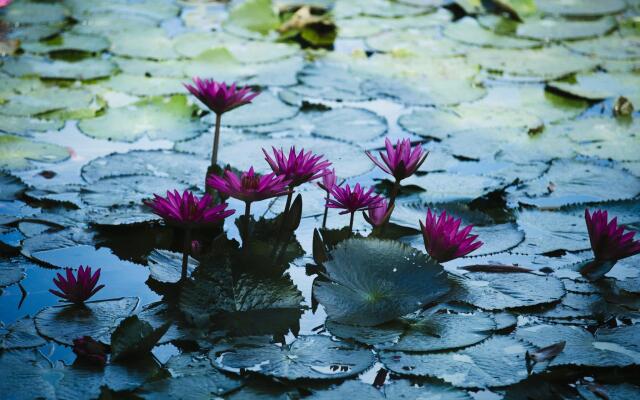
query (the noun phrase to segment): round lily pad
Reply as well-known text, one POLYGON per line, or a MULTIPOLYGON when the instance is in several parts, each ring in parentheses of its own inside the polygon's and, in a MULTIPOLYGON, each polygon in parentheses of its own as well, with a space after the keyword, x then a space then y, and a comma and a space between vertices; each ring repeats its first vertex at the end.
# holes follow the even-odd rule
POLYGON ((512 50, 508 49, 479 49, 469 53, 468 57, 470 61, 478 64, 485 69, 491 71, 501 72, 505 75, 535 80, 548 80, 560 78, 576 72, 591 70, 597 65, 597 61, 572 52, 563 47, 557 46, 552 46, 539 49, 512 50))
POLYGON ((163 196, 167 191, 177 190, 181 192, 189 187, 174 178, 153 176, 147 175, 134 175, 132 176, 116 176, 102 179, 82 189, 80 196, 83 202, 90 206, 108 208, 118 206, 130 206, 139 205, 145 200, 149 200, 153 199, 153 192, 163 196))
POLYGON ((365 397, 371 400, 381 400, 385 398, 380 391, 373 386, 359 381, 351 380, 345 382, 338 386, 329 390, 317 391, 307 398, 310 400, 337 400, 347 398, 352 398, 365 397))
POLYGON ((113 53, 120 56, 144 58, 159 60, 168 60, 180 57, 174 50, 172 40, 168 37, 163 29, 157 28, 147 28, 142 30, 127 30, 110 34, 108 39, 111 43, 110 51, 113 53))
POLYGON ((8 201, 17 200, 18 196, 26 190, 27 186, 18 178, 6 172, 0 171, 0 201, 8 201))
POLYGON ((24 349, 26 350, 4 351, 0 352, 0 369, 4 371, 11 371, 0 382, 0 393, 6 394, 10 394, 12 398, 18 400, 37 399, 57 399, 56 395, 52 382, 52 373, 51 363, 36 349, 24 349))
POLYGON ((312 121, 316 124, 312 132, 316 135, 343 141, 347 141, 355 143, 361 143, 370 141, 384 134, 387 130, 387 124, 385 119, 368 110, 352 108, 338 108, 321 114, 312 121), (344 134, 348 131, 348 137, 344 134))
POLYGON ((163 77, 151 77, 126 74, 118 74, 100 84, 112 90, 139 96, 160 96, 185 93, 185 89, 183 85, 184 80, 175 78, 163 77))
POLYGON ((112 12, 114 13, 136 15, 145 17, 159 21, 170 18, 175 17, 181 9, 176 4, 169 2, 157 2, 153 0, 139 0, 135 2, 122 1, 104 2, 97 0, 67 0, 66 2, 70 8, 74 16, 79 19, 83 17, 92 18, 96 15, 112 12))
POLYGON ((408 380, 394 380, 384 387, 386 397, 390 399, 407 400, 425 398, 432 398, 442 400, 471 400, 474 398, 466 392, 446 384, 436 383, 431 383, 419 385, 413 384, 408 380))
POLYGON ((0 330, 0 349, 5 350, 11 350, 38 347, 43 345, 47 342, 43 338, 38 335, 35 326, 34 321, 31 317, 27 316, 18 320, 9 326, 0 330))
POLYGON ((262 139, 242 141, 220 149, 219 159, 224 163, 228 163, 234 167, 242 170, 246 170, 253 165, 257 172, 265 173, 271 171, 265 163, 258 162, 264 158, 262 147, 268 151, 273 147, 287 149, 294 145, 299 150, 303 148, 307 151, 311 150, 316 154, 323 154, 325 158, 332 162, 333 167, 339 172, 340 176, 346 178, 364 174, 373 168, 372 164, 361 148, 351 144, 341 143, 333 140, 314 138, 284 138, 280 139, 262 139))
POLYGON ((318 279, 314 280, 313 295, 325 308, 329 318, 339 323, 368 326, 380 324, 402 316, 414 311, 421 306, 427 305, 447 293, 449 289, 446 277, 441 266, 424 254, 397 242, 378 240, 351 239, 339 244, 331 254, 331 260, 325 263, 328 281, 318 279))
POLYGON ((58 162, 66 160, 70 155, 67 149, 57 145, 34 141, 23 137, 11 135, 0 135, 0 168, 15 170, 29 169, 31 166, 30 161, 47 162, 58 162))
POLYGON ((421 188, 425 191, 419 194, 420 200, 425 203, 444 203, 460 201, 469 201, 479 197, 503 186, 504 182, 497 178, 482 176, 463 175, 455 174, 434 172, 421 176, 413 176, 403 181, 403 185, 414 185, 421 188))
POLYGON ((94 115, 96 111, 99 107, 94 103, 94 96, 88 91, 81 89, 71 89, 55 87, 49 87, 34 90, 27 93, 12 96, 7 98, 8 102, 0 107, 0 111, 4 114, 20 116, 31 116, 56 111, 61 113, 53 116, 59 119, 65 119, 64 116, 90 117, 94 115))
MULTIPOLYGON (((182 259, 183 255, 180 253, 173 252, 166 250, 153 250, 148 257, 148 264, 150 271, 150 278, 162 283, 177 283, 181 277, 182 259)), ((188 277, 197 266, 198 262, 189 256, 188 263, 188 277)))
POLYGON ((591 21, 576 21, 546 18, 536 19, 528 19, 518 25, 516 32, 518 36, 546 41, 555 40, 564 40, 581 39, 603 35, 616 28, 617 24, 614 18, 610 17, 603 18, 591 21))
POLYGON ((21 135, 29 134, 35 132, 42 132, 59 130, 63 127, 65 122, 61 120, 52 120, 42 119, 20 116, 11 116, 2 114, 0 117, 0 131, 21 135))
POLYGON ((22 77, 27 76, 38 76, 42 78, 84 80, 89 80, 110 76, 115 70, 115 65, 108 60, 96 58, 88 58, 73 62, 58 60, 53 60, 45 57, 26 55, 22 55, 18 57, 4 59, 2 70, 14 76, 22 77))
POLYGON ((19 282, 26 277, 24 267, 23 269, 24 262, 24 258, 2 258, 0 261, 0 288, 8 286, 19 282))
POLYGON ((352 0, 348 2, 337 2, 334 12, 337 17, 343 17, 361 15, 373 16, 389 18, 395 18, 423 14, 434 9, 434 4, 419 4, 403 2, 396 2, 390 3, 383 0, 352 0))
POLYGON ((432 354, 383 352, 380 359, 386 367, 393 372, 401 375, 424 376, 439 378, 457 387, 470 388, 478 388, 510 385, 526 379, 528 375, 525 364, 525 352, 534 350, 533 346, 521 342, 512 337, 495 336, 477 345, 454 352, 439 354, 432 354))
POLYGON ((169 378, 153 381, 143 386, 140 394, 143 399, 163 400, 186 399, 195 399, 207 396, 214 398, 232 391, 242 386, 241 381, 231 379, 212 368, 213 375, 189 375, 176 378, 169 378))
POLYGON ((478 46, 500 48, 527 48, 540 46, 540 42, 533 40, 525 39, 496 34, 491 31, 481 27, 475 19, 470 17, 466 17, 456 22, 446 25, 443 31, 444 35, 450 38, 463 43, 478 46))
POLYGON ((428 106, 426 105, 446 106, 455 105, 464 102, 470 102, 479 99, 484 96, 486 92, 484 88, 478 85, 474 84, 472 80, 462 79, 448 79, 435 77, 431 79, 418 78, 402 79, 395 79, 391 78, 383 79, 373 79, 365 81, 361 86, 364 92, 374 97, 390 97, 398 101, 407 104, 428 106))
POLYGON ((567 250, 572 251, 581 250, 589 248, 589 243, 583 216, 579 216, 563 213, 534 210, 522 210, 517 215, 517 223, 520 229, 524 231, 525 235, 525 240, 517 249, 517 251, 529 254, 541 254, 557 250, 567 250))
POLYGON ((437 56, 441 57, 452 56, 463 54, 467 51, 468 46, 460 43, 448 38, 438 38, 435 29, 431 32, 422 30, 423 31, 390 31, 371 37, 366 40, 366 44, 370 49, 383 52, 405 52, 411 54, 427 54, 430 56, 437 56))
POLYGON ((143 76, 162 77, 179 78, 184 79, 185 82, 188 81, 188 75, 185 71, 185 62, 178 60, 169 60, 157 61, 146 59, 131 58, 114 56, 111 60, 116 63, 119 69, 124 73, 130 75, 143 76))
POLYGON ((632 73, 615 73, 597 72, 588 74, 576 74, 575 78, 568 82, 561 81, 548 83, 550 87, 558 91, 589 100, 600 100, 608 98, 622 96, 626 97, 635 105, 640 105, 640 95, 635 88, 640 87, 640 76, 632 73))
POLYGON ((198 136, 206 127, 202 122, 193 117, 195 107, 189 105, 185 96, 177 95, 170 98, 150 98, 129 106, 108 109, 105 114, 93 119, 81 121, 78 126, 81 131, 87 135, 95 138, 129 142, 135 141, 146 135, 152 139, 182 140, 198 136))
POLYGON ((537 0, 536 4, 539 10, 545 13, 579 17, 589 17, 598 16, 606 14, 614 14, 622 11, 626 8, 626 4, 624 0, 609 0, 605 2, 594 0, 565 0, 561 1, 553 0, 537 0))
POLYGON ((73 339, 84 336, 89 336, 106 344, 110 343, 111 334, 118 324, 119 320, 124 319, 132 313, 138 304, 138 298, 121 298, 108 300, 87 302, 84 307, 72 305, 51 306, 44 309, 35 316, 36 328, 40 334, 62 344, 71 346, 73 339))
POLYGON ((368 369, 374 362, 374 356, 372 352, 346 342, 337 342, 326 336, 299 336, 294 342, 284 347, 269 343, 268 338, 253 337, 226 340, 214 346, 210 353, 213 364, 217 367, 230 372, 237 372, 239 368, 271 377, 291 380, 302 379, 339 379, 356 375, 368 369))
MULTIPOLYGON (((137 14, 116 12, 112 11, 107 11, 88 16, 75 16, 81 18, 77 24, 73 26, 71 32, 82 34, 103 35, 107 36, 112 33, 125 30, 134 30, 144 28, 152 28, 157 26, 157 21, 149 17, 137 14)), ((159 9, 158 4, 153 9, 159 9)))
POLYGON ((65 24, 62 21, 61 23, 45 24, 25 25, 15 26, 5 35, 9 39, 16 39, 22 42, 38 41, 39 40, 53 37, 63 29, 65 24))
POLYGON ((607 36, 591 39, 565 43, 566 46, 579 53, 595 56, 606 59, 617 60, 626 60, 640 58, 640 37, 634 36, 621 36, 613 34, 607 36))
POLYGON ((499 310, 507 308, 513 308, 526 307, 558 301, 565 293, 564 287, 560 279, 550 276, 542 276, 529 273, 505 273, 471 272, 455 278, 456 285, 450 299, 474 305, 485 310, 499 310))
POLYGON ((78 51, 92 53, 97 53, 107 49, 109 46, 109 41, 101 36, 78 34, 66 32, 58 36, 49 39, 36 42, 26 42, 21 44, 21 48, 28 52, 37 53, 48 53, 60 51, 78 51))
POLYGON ((20 2, 15 2, 9 6, 3 14, 3 21, 14 24, 49 24, 63 22, 67 17, 69 13, 67 9, 63 4, 57 3, 45 3, 33 1, 22 1, 20 2))
POLYGON ((298 109, 285 104, 279 98, 268 92, 263 92, 249 104, 234 110, 224 115, 222 119, 222 124, 228 126, 248 126, 269 124, 277 122, 281 120, 293 117, 297 114, 298 109))

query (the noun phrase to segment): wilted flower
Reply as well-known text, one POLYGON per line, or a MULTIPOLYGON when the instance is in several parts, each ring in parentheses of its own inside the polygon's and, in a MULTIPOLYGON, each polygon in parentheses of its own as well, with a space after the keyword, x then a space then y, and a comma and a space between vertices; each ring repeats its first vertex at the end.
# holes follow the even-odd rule
POLYGON ((608 215, 607 211, 597 210, 590 215, 589 210, 585 208, 585 217, 591 245, 596 260, 603 261, 615 261, 629 257, 640 253, 640 241, 633 241, 635 232, 625 232, 624 227, 618 226, 617 217, 608 222, 608 215))
POLYGON ((259 92, 254 92, 248 87, 238 88, 236 82, 229 86, 224 82, 219 82, 212 79, 202 79, 195 76, 193 79, 194 85, 184 84, 191 94, 192 94, 208 107, 210 110, 219 115, 251 102, 255 97, 259 95, 259 92))
POLYGON ((223 177, 215 175, 210 175, 207 180, 207 184, 227 196, 235 198, 248 203, 288 194, 287 186, 290 182, 283 176, 277 176, 273 173, 265 175, 260 175, 255 173, 252 166, 247 172, 243 172, 240 177, 227 169, 223 177))
POLYGON ((425 224, 420 221, 421 229, 423 233, 423 237, 426 250, 430 256, 440 262, 446 262, 464 256, 481 247, 483 243, 479 241, 474 242, 478 236, 469 234, 473 226, 472 224, 459 231, 461 219, 456 219, 452 216, 448 216, 444 210, 439 217, 428 208, 425 224))
POLYGON ((310 151, 306 152, 302 148, 298 154, 294 146, 290 148, 288 157, 282 149, 278 150, 272 146, 273 155, 273 159, 264 148, 262 150, 265 155, 266 160, 275 174, 279 176, 283 176, 290 181, 289 186, 295 187, 307 182, 321 177, 329 170, 326 168, 332 164, 328 161, 323 159, 323 155, 315 155, 310 151))
POLYGON ((174 189, 173 193, 168 191, 166 198, 158 195, 154 193, 155 198, 151 201, 145 202, 148 206, 152 208, 153 212, 163 218, 167 223, 186 228, 191 228, 196 226, 214 224, 220 222, 230 215, 234 214, 235 210, 226 210, 228 204, 213 205, 211 196, 207 193, 200 199, 191 192, 186 190, 180 195, 178 191, 174 189))
POLYGON ((375 228, 383 225, 387 222, 390 217, 394 207, 394 205, 389 206, 388 202, 385 199, 379 202, 377 207, 371 208, 367 211, 363 211, 363 215, 366 221, 375 228))
POLYGON ((345 209, 339 214, 353 213, 359 210, 368 209, 373 207, 377 207, 382 198, 378 195, 372 195, 373 188, 370 188, 366 193, 359 183, 352 190, 348 184, 345 187, 335 186, 331 189, 331 193, 335 199, 330 199, 327 204, 329 208, 345 209))
POLYGON ((371 152, 367 151, 366 154, 374 163, 384 171, 394 177, 397 183, 410 176, 420 167, 427 157, 428 153, 423 151, 422 147, 419 144, 412 149, 410 139, 398 140, 394 147, 389 139, 385 139, 386 153, 379 152, 382 162, 375 157, 371 152))
POLYGON ((62 291, 50 289, 51 293, 68 301, 77 304, 83 303, 104 287, 104 285, 96 285, 100 277, 101 270, 99 267, 92 276, 90 267, 83 268, 81 265, 75 277, 72 268, 66 268, 66 279, 58 272, 57 277, 53 279, 54 284, 62 291))
POLYGON ((104 345, 96 341, 89 336, 83 336, 83 337, 74 339, 72 349, 78 358, 89 363, 102 366, 106 365, 106 349, 104 345))

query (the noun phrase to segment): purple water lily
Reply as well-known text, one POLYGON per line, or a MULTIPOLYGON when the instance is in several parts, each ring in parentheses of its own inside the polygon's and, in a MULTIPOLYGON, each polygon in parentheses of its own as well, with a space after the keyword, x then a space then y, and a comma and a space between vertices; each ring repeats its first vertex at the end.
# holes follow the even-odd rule
POLYGON ((168 191, 166 197, 162 197, 156 194, 154 200, 145 202, 153 211, 156 214, 163 218, 167 224, 189 229, 200 226, 207 225, 216 224, 235 213, 235 210, 227 210, 228 203, 224 203, 217 205, 213 205, 211 196, 207 194, 199 198, 186 189, 181 195, 176 189, 172 192, 168 191))
POLYGON ((80 266, 76 276, 71 268, 66 268, 66 279, 59 272, 53 280, 54 284, 60 289, 60 291, 52 289, 48 290, 53 294, 75 304, 82 304, 106 285, 97 285, 101 271, 99 267, 92 276, 91 267, 86 267, 80 266))
POLYGON ((348 185, 344 187, 338 186, 334 186, 331 191, 333 198, 328 200, 327 207, 331 208, 344 209, 340 214, 350 213, 350 231, 352 231, 355 212, 362 210, 367 210, 373 208, 378 207, 381 200, 380 195, 373 195, 373 188, 370 188, 366 191, 357 183, 353 189, 348 185))
POLYGON ((365 219, 373 228, 377 228, 382 226, 387 223, 390 217, 394 207, 394 205, 390 205, 386 200, 381 200, 378 206, 374 208, 370 208, 367 212, 363 211, 363 215, 365 219))
POLYGON ((456 219, 452 216, 447 215, 446 211, 443 211, 439 217, 428 208, 425 224, 420 221, 420 226, 422 231, 425 247, 428 254, 439 262, 446 262, 466 255, 481 247, 483 243, 480 241, 475 241, 478 236, 469 234, 473 226, 472 224, 460 230, 461 219, 456 219))
POLYGON ((590 214, 588 209, 585 209, 585 219, 589 235, 591 247, 596 260, 603 261, 617 261, 640 253, 640 241, 634 240, 635 232, 625 232, 624 227, 618 225, 616 217, 609 221, 607 211, 598 210, 590 214))
POLYGON ((217 156, 219 144, 219 139, 222 114, 249 103, 260 94, 247 87, 238 87, 235 82, 229 86, 224 82, 219 82, 212 79, 202 79, 195 76, 193 79, 194 85, 184 84, 187 90, 207 106, 210 110, 216 114, 216 122, 211 162, 211 168, 217 164, 217 156))
POLYGON ((73 351, 79 359, 95 365, 104 366, 107 359, 105 346, 99 342, 95 341, 91 336, 84 336, 80 338, 73 339, 73 351))

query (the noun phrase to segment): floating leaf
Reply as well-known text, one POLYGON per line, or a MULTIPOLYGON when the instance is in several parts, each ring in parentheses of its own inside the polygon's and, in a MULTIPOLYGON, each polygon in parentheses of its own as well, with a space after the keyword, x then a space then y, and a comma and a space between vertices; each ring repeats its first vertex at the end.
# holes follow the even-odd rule
POLYGON ((499 35, 483 28, 478 24, 476 20, 470 17, 466 17, 446 26, 443 32, 445 36, 463 43, 477 46, 501 48, 527 48, 541 46, 538 41, 512 37, 504 35, 499 35))
POLYGON ((71 346, 74 338, 84 336, 90 336, 99 341, 109 344, 112 331, 116 328, 118 321, 129 316, 137 306, 138 298, 122 298, 117 299, 87 302, 84 306, 67 305, 46 307, 35 315, 36 328, 40 334, 57 342, 71 346))
POLYGON ((556 213, 534 210, 523 210, 518 213, 517 220, 518 227, 525 233, 525 241, 518 247, 518 251, 530 254, 541 254, 557 250, 567 250, 571 251, 588 249, 589 243, 583 216, 577 216, 564 213, 556 213))
POLYGON ((621 96, 627 97, 634 105, 640 105, 640 96, 634 88, 640 87, 640 76, 630 73, 618 73, 597 72, 588 74, 577 74, 571 81, 567 82, 561 81, 548 83, 550 87, 561 92, 589 100, 599 100, 621 96))
POLYGON ((194 107, 188 105, 186 96, 175 95, 168 99, 158 98, 150 98, 129 106, 108 109, 105 114, 93 119, 81 121, 78 126, 82 132, 93 138, 132 142, 146 135, 152 139, 182 140, 198 136, 206 127, 199 121, 193 117, 194 107), (127 120, 130 123, 122 123, 127 120))
POLYGON ((22 24, 47 24, 63 22, 68 17, 68 10, 62 4, 56 3, 44 3, 33 1, 22 1, 12 4, 3 15, 3 21, 17 25, 22 24))
POLYGON ((340 379, 356 375, 368 369, 374 362, 374 356, 372 352, 345 342, 337 342, 326 336, 299 336, 294 342, 286 346, 281 346, 271 343, 264 337, 254 337, 231 339, 220 342, 211 350, 210 357, 216 367, 231 372, 236 372, 241 369, 272 377, 291 380, 302 379, 340 379))
POLYGON ((572 0, 566 1, 544 0, 537 0, 536 5, 540 11, 550 14, 562 15, 576 17, 589 17, 598 16, 606 14, 614 14, 623 11, 626 7, 624 0, 611 0, 604 2, 589 0, 572 0))
POLYGON ((238 27, 265 35, 270 31, 275 29, 280 26, 280 21, 271 0, 249 0, 237 5, 230 10, 228 22, 238 27))
POLYGON ((386 367, 393 372, 403 375, 424 376, 436 377, 455 386, 464 388, 504 386, 513 384, 526 379, 528 375, 525 365, 525 351, 533 351, 533 347, 517 340, 512 337, 495 336, 477 345, 454 352, 439 354, 431 354, 383 352, 380 359, 386 367))
POLYGON ((598 36, 605 34, 616 28, 617 24, 614 18, 610 17, 603 18, 591 21, 577 21, 547 18, 537 19, 527 19, 523 23, 518 25, 516 33, 521 37, 529 38, 546 41, 555 40, 568 40, 581 39, 598 36))
POLYGON ((468 46, 447 38, 436 37, 436 29, 430 31, 426 30, 418 31, 413 31, 409 30, 403 31, 390 31, 384 32, 366 39, 366 44, 370 49, 383 52, 390 52, 414 54, 421 54, 425 53, 434 56, 443 57, 460 55, 466 53, 468 46))
POLYGON ((394 380, 389 384, 384 386, 384 390, 387 398, 390 399, 407 400, 425 398, 425 399, 432 398, 442 400, 470 400, 473 398, 466 392, 446 384, 436 383, 431 383, 420 385, 413 384, 408 380, 394 380))
POLYGON ((11 58, 5 59, 2 67, 4 71, 14 76, 22 77, 27 76, 38 76, 42 78, 60 79, 87 80, 95 79, 110 76, 115 70, 115 65, 107 60, 95 58, 89 58, 74 62, 70 62, 59 60, 54 60, 44 57, 24 55, 16 58, 11 58))
POLYGON ((351 108, 338 108, 319 115, 319 117, 314 119, 315 127, 312 132, 319 136, 356 143, 363 143, 374 139, 384 134, 387 130, 387 124, 385 119, 367 110, 351 108), (347 140, 342 132, 346 131, 350 132, 347 140))
POLYGON ((142 389, 141 396, 145 399, 161 400, 188 399, 195 399, 208 397, 212 398, 223 395, 236 389, 242 385, 242 383, 227 377, 213 369, 210 370, 213 375, 188 375, 175 378, 170 378, 154 381, 146 384, 142 389))
POLYGON ((507 308, 513 308, 526 307, 558 301, 566 294, 561 280, 551 276, 542 276, 529 273, 502 273, 472 272, 454 278, 455 286, 448 300, 460 301, 487 310, 499 310, 507 308))
POLYGON ((5 258, 3 257, 0 261, 0 288, 8 286, 19 282, 26 277, 24 268, 23 267, 26 261, 22 258, 5 258))
POLYGON ((31 168, 30 161, 47 162, 59 162, 68 159, 70 155, 68 150, 58 145, 34 141, 28 139, 23 137, 10 135, 0 135, 0 168, 15 170, 22 170, 31 168))
MULTIPOLYGON (((165 250, 155 250, 149 254, 148 259, 151 280, 152 279, 162 283, 176 283, 181 279, 182 260, 183 254, 165 250)), ((195 259, 189 257, 188 262, 188 271, 187 275, 190 276, 194 269, 197 267, 198 263, 195 259)))
POLYGON ((222 123, 227 126, 248 126, 268 124, 274 123, 284 119, 290 118, 296 115, 298 111, 297 108, 292 107, 285 104, 275 96, 269 93, 262 93, 253 100, 250 104, 226 114, 222 119, 222 123))
MULTIPOLYGON (((167 191, 177 190, 181 192, 189 187, 174 179, 166 177, 156 177, 143 175, 133 176, 118 176, 102 179, 87 187, 82 189, 80 196, 83 202, 89 206, 98 207, 131 206, 141 205, 144 200, 152 200, 155 192, 163 196, 167 191)), ((156 216, 150 215, 152 220, 156 220, 156 216)))
POLYGON ((38 351, 34 349, 28 350, 4 351, 0 352, 0 370, 8 372, 0 382, 0 393, 11 396, 11 399, 21 400, 36 399, 34 398, 50 400, 56 399, 56 395, 51 380, 51 366, 48 360, 38 351))
POLYGON ((358 381, 347 381, 331 389, 322 391, 317 391, 307 398, 310 400, 337 400, 349 398, 366 398, 372 400, 381 400, 385 398, 380 391, 371 385, 358 381))
POLYGON ((35 132, 38 133, 49 131, 56 131, 62 128, 65 123, 63 120, 54 120, 42 119, 20 116, 0 115, 0 131, 21 135, 30 134, 35 132))
POLYGON ((25 50, 32 53, 48 53, 62 51, 79 51, 93 53, 101 52, 109 47, 109 41, 100 36, 92 35, 77 34, 69 32, 65 32, 58 36, 43 41, 22 43, 21 47, 25 50))
POLYGON ((52 116, 54 117, 59 116, 59 119, 65 119, 65 116, 90 117, 94 116, 96 111, 99 107, 94 104, 94 96, 90 93, 81 89, 66 89, 54 87, 38 89, 22 94, 9 97, 7 103, 0 107, 0 111, 6 114, 20 116, 36 115, 54 111, 58 111, 62 114, 52 116))
POLYGON ((35 327, 34 320, 28 316, 22 318, 5 328, 0 329, 0 349, 5 350, 11 350, 38 347, 43 345, 47 342, 43 338, 38 335, 35 327))
POLYGON ((594 39, 584 40, 572 42, 567 42, 566 46, 575 51, 583 54, 590 55, 606 59, 617 60, 626 60, 640 58, 640 38, 633 36, 622 37, 615 34, 610 35, 594 39))
POLYGON ((413 176, 403 181, 404 185, 414 185, 423 189, 425 192, 419 194, 420 200, 424 203, 444 203, 469 201, 482 196, 503 186, 504 182, 500 179, 489 177, 443 173, 431 173, 421 176, 413 176))
POLYGON ((327 272, 328 281, 315 279, 313 291, 314 296, 325 308, 329 318, 337 322, 348 324, 371 326, 386 322, 409 313, 436 300, 449 290, 446 277, 441 266, 422 253, 396 242, 373 239, 350 239, 338 245, 330 254, 331 259, 323 264, 327 272))
POLYGON ((114 360, 124 359, 149 353, 167 331, 172 323, 168 322, 158 328, 154 328, 147 322, 139 319, 135 314, 124 319, 113 332, 111 335, 111 353, 114 360))
POLYGON ((142 30, 127 30, 110 34, 109 39, 111 43, 111 52, 120 56, 146 58, 158 60, 165 60, 176 59, 179 55, 175 52, 172 41, 161 28, 146 28, 142 30))
POLYGON ((165 77, 155 77, 139 76, 127 74, 117 74, 101 84, 112 90, 139 96, 160 96, 184 93, 185 89, 182 84, 185 80, 165 77))

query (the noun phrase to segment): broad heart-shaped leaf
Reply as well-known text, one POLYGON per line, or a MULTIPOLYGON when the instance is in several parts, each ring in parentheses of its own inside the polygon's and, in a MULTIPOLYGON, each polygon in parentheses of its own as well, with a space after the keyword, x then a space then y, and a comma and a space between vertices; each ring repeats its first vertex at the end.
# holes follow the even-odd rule
POLYGON ((52 382, 56 377, 50 373, 52 372, 50 362, 37 350, 33 349, 25 350, 4 351, 0 352, 0 371, 3 371, 3 379, 0 380, 0 394, 5 398, 13 400, 25 400, 36 399, 55 400, 56 396, 52 382))
POLYGON ((446 384, 436 383, 430 383, 422 385, 417 385, 413 384, 408 380, 404 379, 402 380, 394 380, 388 385, 384 385, 384 391, 387 399, 407 400, 416 399, 461 400, 471 400, 474 398, 465 391, 446 384))
POLYGON ((100 139, 105 139, 128 142, 132 142, 146 135, 152 139, 183 140, 198 136, 206 127, 202 122, 194 118, 195 107, 188 104, 185 96, 176 95, 169 98, 153 97, 128 106, 108 109, 105 114, 96 118, 80 122, 78 126, 81 131, 89 136, 100 139))
POLYGON ((486 310, 498 310, 506 308, 513 308, 526 307, 558 301, 564 296, 565 290, 561 280, 552 276, 542 276, 529 273, 504 273, 472 272, 459 276, 452 276, 455 284, 451 294, 447 296, 449 301, 458 301, 473 305, 486 310))
POLYGON ((111 335, 111 353, 114 360, 118 360, 149 353, 167 331, 171 325, 170 321, 159 327, 154 329, 148 322, 141 320, 135 314, 124 319, 113 332, 111 335))
POLYGON ((7 258, 3 257, 0 261, 0 288, 8 286, 19 282, 26 277, 25 270, 23 266, 25 263, 25 259, 21 257, 13 258, 7 258))
POLYGON ((34 141, 24 137, 11 135, 4 135, 0 134, 0 169, 18 170, 22 170, 31 168, 30 161, 49 162, 59 162, 68 159, 70 155, 66 148, 53 144, 34 141))
MULTIPOLYGON (((183 254, 165 250, 153 250, 148 257, 148 263, 150 271, 150 278, 162 283, 176 283, 181 279, 182 260, 183 254)), ((188 271, 187 275, 190 276, 193 271, 198 265, 198 261, 190 257, 188 259, 188 271)))
POLYGON ((638 345, 640 337, 640 330, 638 325, 598 330, 595 336, 581 327, 565 325, 535 325, 530 327, 520 328, 516 331, 516 337, 540 348, 562 341, 566 342, 564 350, 557 356, 549 362, 548 366, 575 365, 597 367, 619 367, 640 364, 640 354, 638 345))
POLYGON ((576 161, 564 160, 559 160, 554 162, 546 173, 540 178, 529 182, 519 188, 515 197, 521 203, 532 205, 542 208, 557 208, 565 205, 602 202, 609 200, 624 200, 633 198, 640 193, 640 179, 623 170, 576 161))
POLYGON ((281 346, 270 342, 269 337, 247 337, 227 340, 220 342, 211 350, 209 357, 215 366, 226 371, 238 373, 239 369, 272 377, 290 380, 303 379, 340 379, 356 375, 368 369, 374 362, 374 356, 372 352, 349 343, 335 341, 327 336, 299 336, 294 342, 286 346, 281 346))
POLYGON ((83 336, 88 336, 109 345, 112 331, 116 328, 119 321, 129 316, 134 310, 138 303, 138 298, 125 298, 88 302, 83 306, 68 305, 52 306, 42 309, 35 317, 36 328, 41 335, 66 345, 72 345, 73 339, 83 336))
POLYGON ((31 76, 38 76, 42 78, 60 79, 87 80, 95 79, 109 76, 114 72, 116 68, 114 64, 107 60, 99 58, 89 58, 74 62, 70 62, 59 60, 54 60, 44 57, 25 55, 15 58, 10 58, 6 59, 2 67, 3 70, 11 75, 20 77, 31 76))
MULTIPOLYGON (((381 357, 382 363, 392 372, 404 375, 437 377, 457 387, 470 388, 479 388, 511 385, 527 378, 528 374, 525 365, 525 353, 536 349, 532 346, 521 342, 510 336, 495 336, 477 345, 454 352, 429 354, 389 352, 382 352, 381 357)), ((537 367, 538 371, 542 367, 537 367)))
POLYGON ((35 326, 34 321, 31 317, 27 316, 18 320, 6 328, 0 328, 0 349, 5 350, 10 350, 28 348, 37 347, 45 344, 46 342, 43 338, 38 335, 35 326))
POLYGON ((364 327, 340 324, 329 320, 324 324, 332 334, 345 339, 352 339, 365 344, 374 345, 379 349, 393 351, 409 351, 424 352, 445 350, 464 347, 475 344, 489 337, 496 327, 496 323, 489 313, 479 312, 471 314, 461 314, 448 312, 443 309, 441 313, 428 310, 418 315, 407 317, 374 327, 364 327))
POLYGON ((410 313, 438 299, 449 291, 446 275, 441 265, 424 254, 398 242, 373 239, 350 239, 339 244, 330 254, 331 259, 324 264, 327 276, 315 279, 313 289, 314 297, 325 307, 328 317, 339 323, 368 326, 378 325, 410 313))

